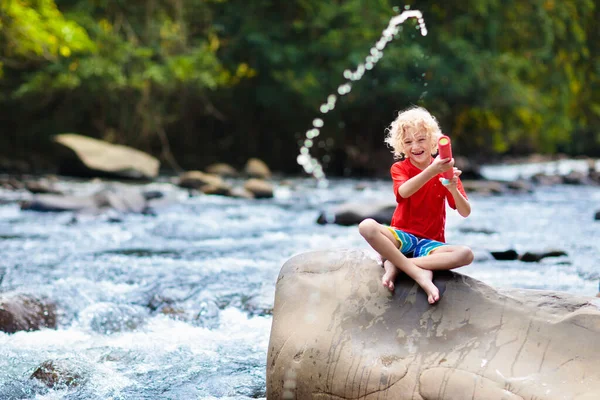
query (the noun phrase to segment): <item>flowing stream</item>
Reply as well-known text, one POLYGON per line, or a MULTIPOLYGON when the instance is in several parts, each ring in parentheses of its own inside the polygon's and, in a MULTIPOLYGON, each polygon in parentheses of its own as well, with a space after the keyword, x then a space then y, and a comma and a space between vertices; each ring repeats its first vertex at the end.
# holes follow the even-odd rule
MULTIPOLYGON (((0 399, 234 399, 265 398, 266 359, 276 279, 282 264, 294 254, 317 249, 354 247, 372 253, 354 226, 318 225, 315 221, 322 210, 349 200, 392 199, 390 181, 330 180, 327 188, 318 187, 312 179, 297 178, 276 183, 275 199, 251 200, 202 195, 189 197, 186 191, 163 182, 144 187, 163 191, 176 201, 156 211, 156 215, 82 215, 21 211, 14 200, 28 196, 24 193, 0 191, 0 218, 0 294, 24 293, 45 296, 57 304, 59 312, 58 328, 11 334, 0 333, 0 399), (79 386, 48 388, 29 376, 46 360, 60 361, 83 378, 79 386)), ((594 221, 594 214, 600 207, 600 189, 591 186, 559 186, 537 188, 533 193, 490 197, 471 195, 473 214, 466 220, 450 212, 447 224, 447 241, 469 245, 476 251, 476 262, 460 271, 495 287, 513 287, 558 290, 594 297, 598 290, 600 255, 600 221, 594 221), (564 250, 569 256, 546 258, 538 263, 492 260, 488 250, 509 250, 525 251, 564 250)), ((60 181, 60 188, 75 193, 92 193, 104 183, 60 181)))

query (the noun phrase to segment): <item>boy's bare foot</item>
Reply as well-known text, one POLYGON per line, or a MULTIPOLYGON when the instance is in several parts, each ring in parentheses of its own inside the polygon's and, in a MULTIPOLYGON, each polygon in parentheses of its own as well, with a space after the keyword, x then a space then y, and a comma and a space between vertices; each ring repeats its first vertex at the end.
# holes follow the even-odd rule
POLYGON ((394 291, 395 287, 394 282, 399 272, 399 270, 388 260, 384 260, 383 266, 385 270, 385 272, 382 278, 382 285, 387 288, 392 292, 394 291))
POLYGON ((419 285, 423 289, 427 295, 429 304, 433 304, 438 301, 440 297, 438 288, 433 284, 432 280, 433 276, 433 272, 429 270, 422 269, 419 273, 419 277, 415 280, 419 285))

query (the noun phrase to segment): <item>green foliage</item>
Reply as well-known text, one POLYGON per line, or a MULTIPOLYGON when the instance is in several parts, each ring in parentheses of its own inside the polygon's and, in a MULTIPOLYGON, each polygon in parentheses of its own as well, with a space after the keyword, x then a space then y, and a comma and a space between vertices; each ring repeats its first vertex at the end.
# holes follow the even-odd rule
MULTIPOLYGON (((143 2, 116 0, 37 0, 6 0, 0 6, 0 98, 4 120, 30 142, 18 141, 26 151, 27 144, 60 131, 74 131, 134 146, 160 155, 168 142, 185 167, 199 167, 217 160, 241 163, 250 156, 262 156, 276 168, 294 170, 298 143, 319 113, 319 107, 344 81, 343 72, 363 62, 392 16, 403 11, 388 0, 348 0, 344 1, 298 0, 150 0, 143 2)), ((315 150, 347 166, 348 153, 366 165, 375 159, 367 157, 383 149, 384 128, 392 121, 396 112, 412 104, 424 105, 438 117, 444 131, 453 137, 457 151, 467 155, 565 151, 574 154, 600 152, 599 39, 596 26, 600 13, 594 0, 480 0, 440 2, 407 0, 408 5, 422 11, 430 34, 422 38, 413 19, 405 22, 375 68, 353 85, 351 93, 339 99, 336 109, 324 116, 325 124, 315 150)))
POLYGON ((23 0, 5 0, 0 5, 0 57, 2 61, 1 65, 18 66, 30 63, 39 63, 43 61, 57 61, 61 58, 67 58, 74 54, 92 52, 95 48, 95 44, 90 39, 84 29, 75 22, 65 19, 52 0, 27 1, 23 0))

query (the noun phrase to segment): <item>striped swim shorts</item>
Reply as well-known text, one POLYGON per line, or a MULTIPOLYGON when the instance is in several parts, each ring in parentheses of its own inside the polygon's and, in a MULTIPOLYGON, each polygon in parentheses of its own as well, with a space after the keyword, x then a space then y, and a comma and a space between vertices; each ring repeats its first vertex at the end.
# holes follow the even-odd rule
POLYGON ((447 244, 437 241, 424 238, 420 238, 412 234, 388 226, 387 228, 391 231, 400 244, 399 249, 406 257, 413 258, 422 257, 430 254, 434 250, 447 244))

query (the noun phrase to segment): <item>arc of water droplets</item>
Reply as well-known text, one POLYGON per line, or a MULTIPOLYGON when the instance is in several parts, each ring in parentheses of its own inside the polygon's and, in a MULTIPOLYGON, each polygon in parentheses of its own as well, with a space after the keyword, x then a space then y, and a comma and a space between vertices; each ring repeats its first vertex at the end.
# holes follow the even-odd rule
MULTIPOLYGON (((417 18, 419 24, 418 27, 423 37, 427 35, 427 31, 421 11, 415 10, 407 10, 392 18, 380 38, 370 50, 370 54, 366 57, 365 62, 358 65, 355 71, 346 70, 342 73, 346 81, 338 87, 337 92, 340 97, 350 93, 352 87, 351 82, 360 80, 366 71, 374 68, 376 64, 383 56, 383 50, 399 31, 398 26, 404 22, 409 18, 417 18)), ((314 143, 314 139, 318 137, 324 124, 323 118, 315 118, 313 121, 313 127, 306 132, 304 142, 300 149, 300 153, 297 158, 297 162, 304 168, 305 172, 316 178, 319 186, 322 187, 327 187, 327 180, 322 166, 319 161, 310 154, 310 149, 314 143)), ((322 114, 326 114, 334 109, 338 98, 335 94, 330 94, 327 98, 327 102, 321 105, 319 110, 322 114)))

